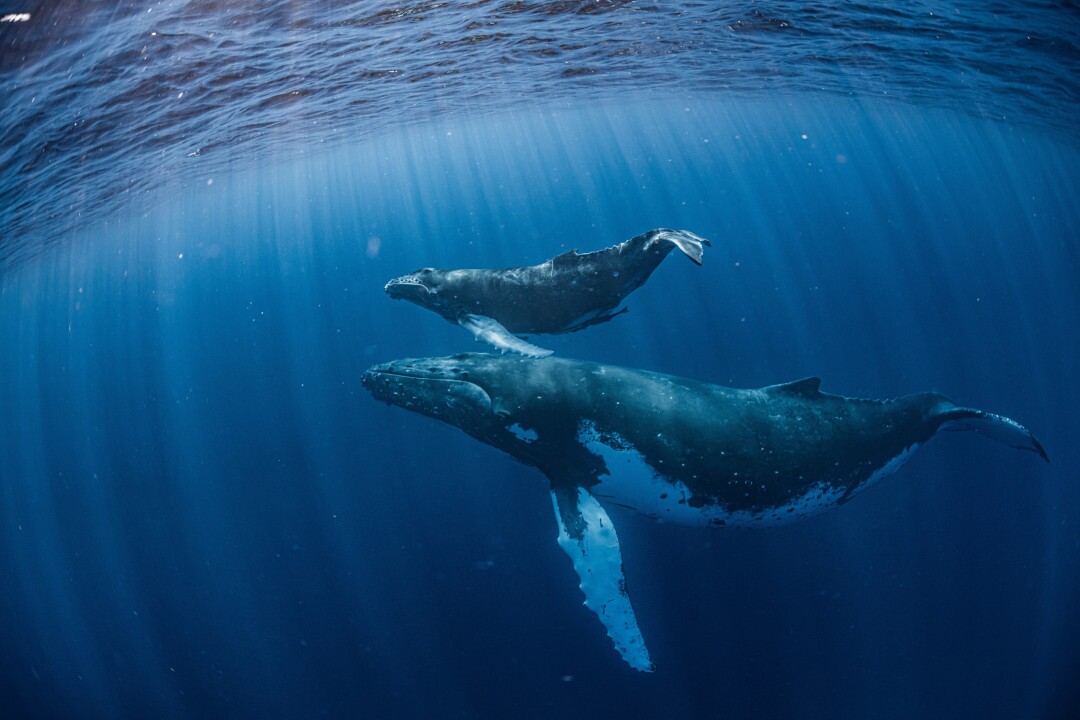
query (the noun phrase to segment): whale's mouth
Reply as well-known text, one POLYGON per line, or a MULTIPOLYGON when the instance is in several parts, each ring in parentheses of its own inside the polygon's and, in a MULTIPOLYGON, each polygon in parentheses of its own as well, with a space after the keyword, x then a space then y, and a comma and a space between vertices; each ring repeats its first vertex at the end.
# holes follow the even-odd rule
POLYGON ((426 295, 434 292, 429 288, 419 279, 412 275, 395 278, 386 283, 383 290, 393 298, 404 298, 421 294, 426 295))

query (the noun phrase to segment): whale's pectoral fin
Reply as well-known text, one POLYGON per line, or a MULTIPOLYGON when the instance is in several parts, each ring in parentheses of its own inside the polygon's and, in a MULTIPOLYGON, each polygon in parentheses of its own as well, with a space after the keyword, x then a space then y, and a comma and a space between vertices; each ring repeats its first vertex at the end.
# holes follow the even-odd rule
POLYGON ((652 240, 653 243, 664 241, 671 242, 697 265, 702 265, 703 259, 704 247, 712 245, 709 241, 689 231, 681 230, 657 229, 652 240))
POLYGON ((623 307, 614 312, 607 312, 597 317, 591 324, 596 325, 608 322, 620 315, 629 312, 629 308, 623 307))
POLYGON ((588 327, 608 322, 620 315, 629 311, 628 308, 623 307, 615 312, 605 312, 594 316, 590 314, 585 316, 577 322, 571 325, 564 330, 559 333, 566 333, 578 331, 588 327))
POLYGON ((559 528, 558 544, 571 558, 580 579, 580 587, 585 595, 585 605, 599 617, 623 659, 637 671, 651 672, 654 668, 640 631, 627 593, 618 538, 611 520, 599 502, 584 487, 553 487, 551 492, 559 528))
POLYGON ((539 358, 551 355, 552 351, 535 346, 510 333, 502 324, 492 318, 486 316, 470 314, 463 314, 458 320, 459 324, 475 336, 477 340, 482 340, 505 352, 509 350, 526 356, 539 358))
POLYGON ((1007 417, 984 411, 970 408, 953 406, 939 413, 943 421, 939 429, 943 431, 974 431, 1014 448, 1036 452, 1044 461, 1049 462, 1048 456, 1038 439, 1023 425, 1007 417))

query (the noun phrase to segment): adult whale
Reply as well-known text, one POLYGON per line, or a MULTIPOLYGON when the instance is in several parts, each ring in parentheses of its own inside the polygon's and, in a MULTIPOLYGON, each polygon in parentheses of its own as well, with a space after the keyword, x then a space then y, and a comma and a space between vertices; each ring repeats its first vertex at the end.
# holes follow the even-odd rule
POLYGON ((496 269, 468 269, 444 270, 425 268, 389 281, 384 289, 392 298, 408 300, 435 312, 497 348, 535 357, 547 356, 552 353, 520 339, 517 335, 569 333, 610 320, 625 310, 613 312, 624 298, 643 284, 671 250, 678 248, 699 266, 709 241, 685 230, 655 229, 603 250, 580 254, 574 249, 534 266, 496 269))
POLYGON ((559 528, 558 542, 573 560, 588 607, 597 614, 622 657, 635 669, 647 671, 653 667, 627 594, 618 539, 613 524, 597 498, 628 507, 648 516, 685 524, 762 526, 790 521, 839 505, 894 470, 940 430, 973 430, 1049 460, 1041 445, 1027 429, 1006 417, 956 405, 938 393, 922 393, 886 401, 854 399, 821 393, 817 377, 759 389, 732 389, 667 375, 565 359, 464 354, 446 358, 406 359, 371 367, 362 382, 375 398, 444 421, 540 470, 548 478, 559 528))

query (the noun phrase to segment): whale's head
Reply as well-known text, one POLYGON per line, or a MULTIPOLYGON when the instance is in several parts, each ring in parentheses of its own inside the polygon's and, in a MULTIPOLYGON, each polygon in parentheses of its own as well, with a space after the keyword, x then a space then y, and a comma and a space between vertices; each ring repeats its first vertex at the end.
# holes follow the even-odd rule
POLYGON ((493 402, 484 384, 473 379, 468 363, 459 361, 455 358, 427 358, 423 359, 404 359, 373 366, 364 373, 362 380, 364 387, 378 400, 435 418, 469 431, 473 429, 481 430, 494 419, 493 402))
POLYGON ((392 299, 403 299, 435 312, 452 322, 456 323, 462 310, 457 294, 453 289, 455 281, 464 271, 447 271, 434 268, 423 268, 391 280, 383 288, 392 299))
POLYGON ((481 441, 499 448, 528 464, 540 465, 535 456, 547 434, 544 428, 558 409, 548 402, 557 394, 553 379, 547 368, 559 364, 555 358, 540 359, 472 353, 447 357, 397 360, 373 366, 364 373, 362 383, 375 399, 434 418, 459 428, 481 441))

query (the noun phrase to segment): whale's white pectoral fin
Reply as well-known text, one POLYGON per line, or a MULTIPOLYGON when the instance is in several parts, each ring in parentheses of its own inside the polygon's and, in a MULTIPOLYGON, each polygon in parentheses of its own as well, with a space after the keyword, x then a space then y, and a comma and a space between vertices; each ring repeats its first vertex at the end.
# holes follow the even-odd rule
POLYGON ((626 588, 619 542, 614 526, 606 512, 596 499, 584 487, 570 488, 552 488, 552 496, 559 528, 558 544, 570 557, 581 582, 580 587, 585 595, 585 605, 599 617, 623 659, 637 671, 651 672, 654 667, 638 626, 626 588))
POLYGON ((512 334, 504 326, 494 319, 486 316, 470 314, 463 314, 458 321, 460 325, 474 335, 478 340, 482 340, 504 351, 508 350, 526 356, 539 358, 551 355, 553 351, 544 349, 531 344, 512 334))

